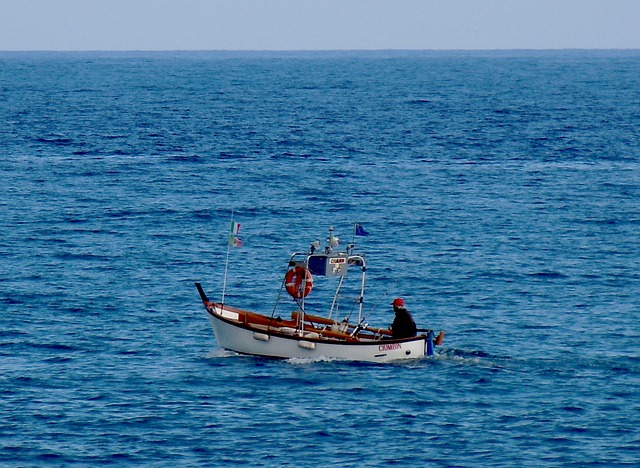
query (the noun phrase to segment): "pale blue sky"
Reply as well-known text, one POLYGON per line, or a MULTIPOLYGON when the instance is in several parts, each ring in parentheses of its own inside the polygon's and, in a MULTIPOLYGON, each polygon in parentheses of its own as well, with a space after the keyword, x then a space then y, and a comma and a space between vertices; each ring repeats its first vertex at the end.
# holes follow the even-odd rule
POLYGON ((0 0, 0 50, 334 50, 357 49, 552 49, 575 48, 595 49, 624 48, 640 49, 640 0, 299 0, 0 0))

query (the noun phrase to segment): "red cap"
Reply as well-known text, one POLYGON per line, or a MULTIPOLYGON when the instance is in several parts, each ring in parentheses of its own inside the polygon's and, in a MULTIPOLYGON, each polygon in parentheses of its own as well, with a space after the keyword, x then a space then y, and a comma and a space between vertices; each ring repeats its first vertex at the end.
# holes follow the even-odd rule
POLYGON ((403 307, 405 306, 404 301, 402 298, 396 298, 392 303, 393 306, 396 307, 403 307))

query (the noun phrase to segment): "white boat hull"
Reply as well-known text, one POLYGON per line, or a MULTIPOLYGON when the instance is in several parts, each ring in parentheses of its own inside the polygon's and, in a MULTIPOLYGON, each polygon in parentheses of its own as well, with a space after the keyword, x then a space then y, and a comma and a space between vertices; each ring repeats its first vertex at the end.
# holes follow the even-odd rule
POLYGON ((329 358, 380 363, 401 360, 424 358, 427 336, 421 335, 412 338, 396 339, 373 340, 350 342, 323 338, 312 332, 305 332, 302 337, 295 329, 284 329, 277 332, 257 330, 236 322, 228 317, 228 312, 218 307, 207 308, 209 318, 219 347, 243 354, 280 358, 329 358))

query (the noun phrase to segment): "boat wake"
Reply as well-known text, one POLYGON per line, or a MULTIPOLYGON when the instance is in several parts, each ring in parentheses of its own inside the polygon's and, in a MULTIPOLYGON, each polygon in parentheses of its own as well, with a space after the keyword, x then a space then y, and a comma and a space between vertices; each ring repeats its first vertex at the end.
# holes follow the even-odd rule
POLYGON ((238 357, 243 356, 240 354, 226 349, 218 348, 214 348, 207 353, 206 358, 212 358, 216 359, 223 358, 238 357))
POLYGON ((461 364, 488 367, 502 367, 501 361, 510 360, 510 357, 493 355, 480 350, 451 349, 444 349, 435 354, 438 360, 461 364))

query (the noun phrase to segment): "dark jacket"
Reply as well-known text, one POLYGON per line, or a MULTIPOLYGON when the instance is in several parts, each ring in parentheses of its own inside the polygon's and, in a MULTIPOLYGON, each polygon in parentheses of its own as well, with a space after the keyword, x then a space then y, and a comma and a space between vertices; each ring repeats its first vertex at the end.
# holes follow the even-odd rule
POLYGON ((406 309, 395 307, 394 309, 395 313, 395 317, 391 327, 393 338, 402 338, 417 336, 417 330, 416 325, 410 313, 406 309))

